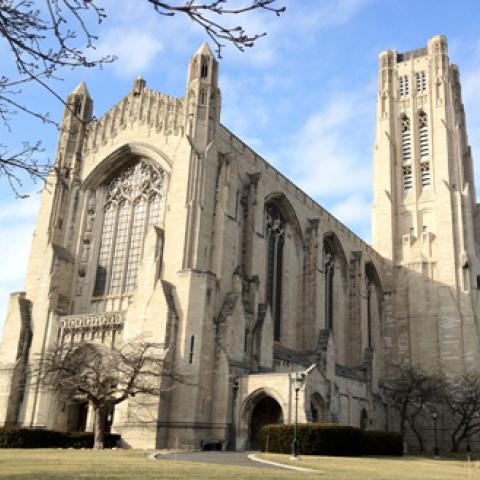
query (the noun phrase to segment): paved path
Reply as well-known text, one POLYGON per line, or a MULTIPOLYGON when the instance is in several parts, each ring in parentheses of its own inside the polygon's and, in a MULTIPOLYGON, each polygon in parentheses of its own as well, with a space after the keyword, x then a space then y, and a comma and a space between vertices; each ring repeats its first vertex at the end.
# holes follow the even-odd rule
POLYGON ((155 455, 158 460, 170 460, 185 461, 214 464, 235 466, 250 467, 266 469, 278 469, 282 467, 252 461, 248 457, 248 455, 254 452, 228 452, 207 451, 203 452, 183 452, 175 454, 176 453, 159 453, 155 455))

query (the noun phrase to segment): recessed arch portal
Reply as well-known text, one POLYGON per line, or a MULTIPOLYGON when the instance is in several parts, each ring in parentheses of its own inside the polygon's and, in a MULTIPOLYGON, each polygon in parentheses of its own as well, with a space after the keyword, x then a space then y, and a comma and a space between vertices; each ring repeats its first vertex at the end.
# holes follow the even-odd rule
POLYGON ((247 423, 248 427, 248 449, 258 449, 260 446, 260 430, 264 425, 283 423, 284 419, 284 413, 278 400, 269 392, 263 389, 260 389, 249 396, 244 405, 243 414, 244 419, 247 423))

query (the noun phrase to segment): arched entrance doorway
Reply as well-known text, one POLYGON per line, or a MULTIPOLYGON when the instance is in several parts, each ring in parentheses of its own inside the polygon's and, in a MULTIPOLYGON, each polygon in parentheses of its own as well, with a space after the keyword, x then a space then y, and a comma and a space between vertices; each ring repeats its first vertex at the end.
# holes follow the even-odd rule
POLYGON ((310 409, 309 416, 307 412, 307 417, 311 422, 316 423, 320 423, 328 421, 328 417, 326 408, 325 403, 322 397, 319 393, 314 393, 310 398, 310 409))
POLYGON ((281 407, 277 401, 271 397, 266 395, 261 397, 253 409, 250 419, 249 430, 249 448, 253 450, 259 449, 260 445, 260 439, 259 434, 262 427, 269 424, 283 423, 283 413, 281 407))

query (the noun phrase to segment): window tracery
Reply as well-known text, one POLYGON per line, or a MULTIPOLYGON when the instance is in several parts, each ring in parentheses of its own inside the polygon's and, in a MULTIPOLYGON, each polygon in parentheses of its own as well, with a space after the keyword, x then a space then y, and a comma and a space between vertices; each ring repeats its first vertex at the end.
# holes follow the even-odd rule
POLYGON ((273 204, 268 204, 265 209, 265 222, 267 249, 267 264, 266 287, 266 302, 270 305, 272 317, 274 325, 274 340, 279 341, 281 337, 281 309, 282 287, 283 265, 283 252, 285 233, 285 222, 277 206, 273 204))
POLYGON ((135 290, 139 263, 141 258, 145 234, 148 227, 160 221, 163 207, 165 172, 141 159, 124 169, 104 186, 105 197, 103 223, 94 290, 94 296, 113 295, 130 292, 135 290))

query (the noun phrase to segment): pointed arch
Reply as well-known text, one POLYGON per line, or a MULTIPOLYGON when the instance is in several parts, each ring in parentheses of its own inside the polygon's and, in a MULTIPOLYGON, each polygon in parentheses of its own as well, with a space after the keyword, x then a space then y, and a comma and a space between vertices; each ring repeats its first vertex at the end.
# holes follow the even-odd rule
POLYGON ((368 348, 374 348, 375 344, 374 340, 375 332, 379 332, 382 336, 382 314, 384 299, 383 290, 379 274, 373 262, 369 261, 365 265, 366 292, 367 310, 367 341, 366 343, 368 348))
POLYGON ((264 203, 272 203, 276 204, 284 216, 286 221, 291 225, 301 244, 303 247, 304 243, 302 229, 294 208, 291 203, 283 193, 275 192, 270 194, 265 198, 264 203))

